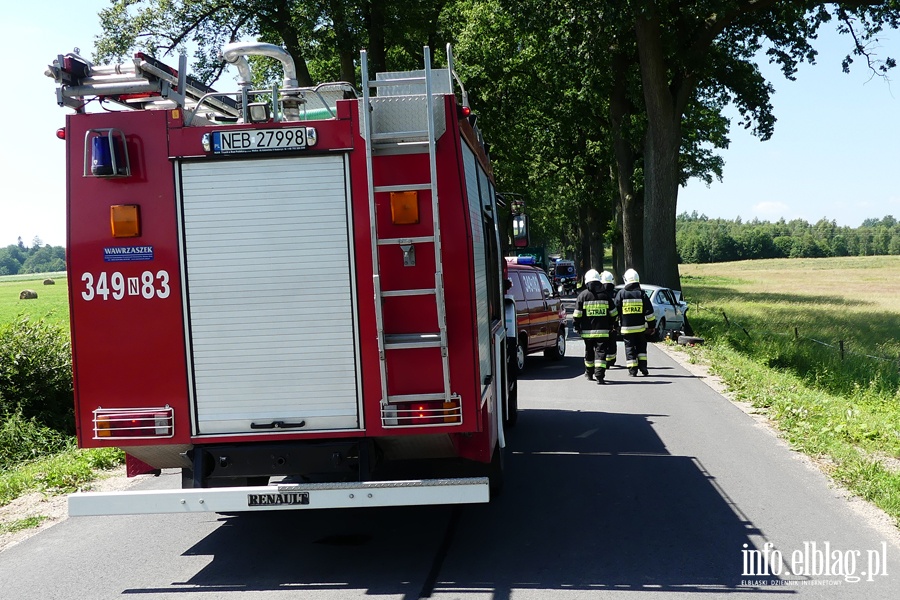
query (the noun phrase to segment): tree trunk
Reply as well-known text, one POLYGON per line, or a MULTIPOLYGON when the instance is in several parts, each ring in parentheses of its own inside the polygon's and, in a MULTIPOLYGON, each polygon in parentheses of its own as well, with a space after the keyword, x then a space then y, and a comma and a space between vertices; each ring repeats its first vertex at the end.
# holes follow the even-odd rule
POLYGON ((356 45, 352 32, 352 25, 348 21, 346 6, 342 0, 331 0, 329 4, 329 11, 336 39, 336 48, 340 63, 340 80, 354 84, 356 79, 355 66, 355 60, 358 55, 359 49, 356 45))
MULTIPOLYGON (((622 233, 623 227, 622 222, 623 218, 622 203, 621 195, 617 195, 615 199, 614 208, 614 226, 612 238, 612 272, 619 275, 620 279, 626 269, 624 266, 624 247, 622 239, 622 233)), ((610 166, 610 176, 614 186, 617 185, 618 178, 616 174, 616 167, 610 166)))
POLYGON ((590 240, 591 224, 591 220, 588 207, 585 202, 578 207, 579 219, 576 229, 579 243, 576 259, 577 270, 583 282, 583 276, 586 271, 594 267, 591 263, 591 244, 590 240))
POLYGON ((385 21, 384 0, 370 0, 366 5, 365 21, 368 33, 368 60, 371 78, 377 73, 387 71, 386 60, 385 37, 385 21))
POLYGON ((591 226, 587 237, 589 244, 589 252, 588 256, 590 267, 600 271, 604 270, 604 255, 603 240, 605 232, 604 220, 599 207, 597 198, 590 198, 587 203, 591 226))
POLYGON ((652 16, 639 16, 636 21, 636 34, 648 124, 644 147, 644 252, 651 260, 646 260, 641 281, 681 289, 675 240, 675 227, 679 178, 678 164, 681 136, 681 117, 683 110, 683 95, 689 87, 686 82, 670 82, 663 52, 659 20, 652 16))
POLYGON ((309 87, 313 85, 311 76, 305 59, 297 32, 292 22, 290 8, 285 0, 281 0, 274 5, 274 14, 273 18, 276 29, 284 42, 285 48, 294 60, 297 77, 298 85, 302 87, 309 87))
POLYGON ((616 215, 622 235, 622 254, 618 257, 622 263, 615 265, 620 278, 626 268, 633 268, 640 273, 643 269, 644 258, 643 233, 643 196, 634 189, 633 180, 636 158, 635 152, 624 130, 624 121, 634 110, 627 97, 627 75, 628 63, 626 58, 620 51, 612 57, 613 86, 610 98, 610 119, 616 167, 615 174, 617 189, 616 215))

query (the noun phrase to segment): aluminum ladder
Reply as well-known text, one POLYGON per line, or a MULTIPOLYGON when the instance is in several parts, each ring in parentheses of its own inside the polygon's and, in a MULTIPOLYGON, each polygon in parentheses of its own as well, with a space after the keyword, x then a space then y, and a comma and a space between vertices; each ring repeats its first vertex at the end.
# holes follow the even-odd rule
POLYGON ((448 403, 459 398, 451 392, 450 385, 445 295, 443 283, 436 156, 435 114, 430 49, 426 46, 424 50, 424 75, 369 80, 366 50, 361 51, 363 135, 365 139, 370 227, 372 249, 375 309, 382 391, 382 421, 385 421, 385 409, 390 405, 426 401, 441 401, 448 403), (381 193, 430 190, 433 220, 432 235, 412 238, 382 238, 378 236, 375 195, 381 193), (421 394, 389 395, 387 353, 391 351, 433 347, 440 348, 442 391, 421 394), (398 245, 408 253, 408 247, 418 245, 432 244, 435 262, 434 288, 382 291, 378 250, 380 246, 398 245), (372 89, 421 85, 425 85, 425 94, 410 94, 408 98, 424 100, 427 128, 407 131, 391 130, 378 121, 382 111, 390 110, 386 105, 379 106, 378 98, 370 95, 372 89), (418 333, 393 333, 385 331, 383 302, 387 298, 401 296, 430 296, 436 304, 438 330, 418 333), (430 180, 412 184, 374 186, 374 157, 381 153, 420 151, 426 148, 429 155, 430 180))

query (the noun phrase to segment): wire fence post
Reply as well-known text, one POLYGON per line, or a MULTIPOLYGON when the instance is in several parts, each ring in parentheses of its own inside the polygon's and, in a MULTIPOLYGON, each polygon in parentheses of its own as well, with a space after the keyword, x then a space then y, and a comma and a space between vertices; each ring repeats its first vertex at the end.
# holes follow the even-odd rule
POLYGON ((841 361, 845 360, 844 359, 844 342, 845 341, 841 340, 839 341, 840 357, 841 361))
POLYGON ((730 326, 730 324, 726 314, 724 311, 721 311, 726 324, 726 326, 730 326))
POLYGON ((795 325, 794 330, 795 341, 799 341, 799 334, 798 329, 795 325))

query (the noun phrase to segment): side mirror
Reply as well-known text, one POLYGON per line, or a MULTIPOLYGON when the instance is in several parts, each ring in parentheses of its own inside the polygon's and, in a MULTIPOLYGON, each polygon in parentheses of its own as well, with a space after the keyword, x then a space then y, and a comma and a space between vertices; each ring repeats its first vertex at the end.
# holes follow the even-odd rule
POLYGON ((519 247, 527 247, 529 244, 529 235, 527 221, 527 216, 523 214, 518 214, 513 216, 512 222, 514 246, 519 247))

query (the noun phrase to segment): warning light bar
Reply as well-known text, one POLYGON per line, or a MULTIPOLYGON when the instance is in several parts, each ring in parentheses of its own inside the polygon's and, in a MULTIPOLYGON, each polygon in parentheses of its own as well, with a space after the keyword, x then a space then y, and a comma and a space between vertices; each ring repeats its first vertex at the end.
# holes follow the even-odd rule
POLYGON ((522 256, 506 257, 506 262, 509 264, 530 265, 534 265, 537 263, 536 258, 532 255, 524 255, 522 256))

